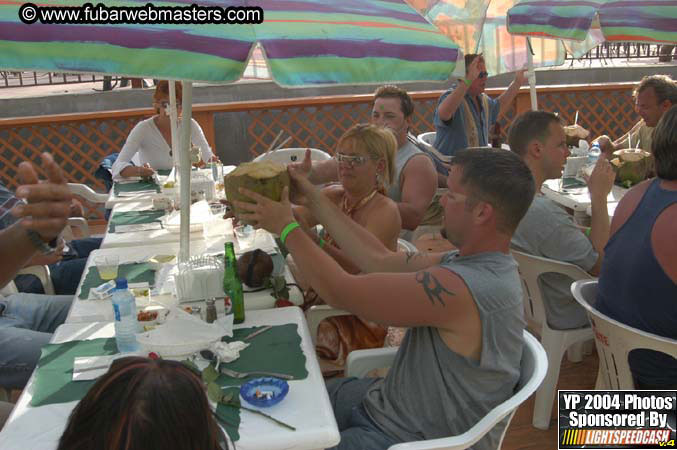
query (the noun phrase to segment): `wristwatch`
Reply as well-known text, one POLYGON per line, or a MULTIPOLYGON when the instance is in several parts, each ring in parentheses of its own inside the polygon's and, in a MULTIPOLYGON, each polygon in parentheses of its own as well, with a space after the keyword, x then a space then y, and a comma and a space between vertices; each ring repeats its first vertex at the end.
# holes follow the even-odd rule
POLYGON ((33 230, 29 229, 25 229, 28 237, 31 242, 36 248, 40 252, 45 255, 53 253, 56 249, 57 245, 57 238, 55 238, 48 243, 46 243, 40 235, 40 234, 33 230))

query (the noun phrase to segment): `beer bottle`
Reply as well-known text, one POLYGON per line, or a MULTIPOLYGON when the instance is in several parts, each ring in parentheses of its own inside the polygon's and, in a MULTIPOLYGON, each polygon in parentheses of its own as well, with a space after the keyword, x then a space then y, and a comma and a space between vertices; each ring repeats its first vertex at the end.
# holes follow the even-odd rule
POLYGON ((234 324, 242 323, 245 319, 244 301, 242 283, 238 276, 237 267, 237 261, 235 255, 233 242, 225 242, 224 270, 224 292, 230 297, 234 316, 234 324))

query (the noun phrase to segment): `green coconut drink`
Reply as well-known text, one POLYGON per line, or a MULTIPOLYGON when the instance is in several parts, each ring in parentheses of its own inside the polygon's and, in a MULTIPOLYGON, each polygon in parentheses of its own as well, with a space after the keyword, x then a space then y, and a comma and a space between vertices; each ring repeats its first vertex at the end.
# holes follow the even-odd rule
MULTIPOLYGON (((260 194, 275 201, 279 201, 284 187, 290 185, 290 179, 285 165, 276 162, 268 161, 261 161, 259 162, 250 162, 241 164, 233 171, 224 177, 224 184, 227 199, 231 202, 235 201, 251 202, 251 200, 240 193, 238 188, 245 188, 260 194)), ((236 215, 243 211, 233 205, 234 211, 236 215)))
POLYGON ((617 169, 616 181, 626 187, 629 187, 646 179, 651 168, 652 164, 652 156, 650 153, 640 149, 624 149, 613 152, 614 158, 610 161, 617 169))

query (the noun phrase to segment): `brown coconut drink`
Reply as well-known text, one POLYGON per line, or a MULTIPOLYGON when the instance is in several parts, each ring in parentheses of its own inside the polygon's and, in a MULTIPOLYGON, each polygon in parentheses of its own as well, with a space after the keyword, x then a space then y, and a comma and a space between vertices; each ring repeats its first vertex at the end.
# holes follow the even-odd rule
POLYGON ((579 125, 573 125, 569 126, 565 126, 564 128, 566 139, 567 146, 574 147, 578 147, 579 141, 584 140, 589 136, 590 132, 579 125))
MULTIPOLYGON (((225 176, 224 181, 225 190, 227 199, 232 203, 234 201, 251 202, 251 200, 243 195, 239 191, 240 188, 245 188, 260 194, 275 201, 280 201, 283 188, 290 185, 290 179, 285 165, 271 161, 260 161, 240 164, 236 169, 225 176)), ((234 212, 236 215, 243 212, 233 204, 234 212)))

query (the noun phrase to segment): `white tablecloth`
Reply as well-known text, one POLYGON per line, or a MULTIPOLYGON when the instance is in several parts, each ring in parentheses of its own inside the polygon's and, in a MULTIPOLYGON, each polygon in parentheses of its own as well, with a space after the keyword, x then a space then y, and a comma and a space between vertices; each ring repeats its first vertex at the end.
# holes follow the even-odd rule
MULTIPOLYGON (((306 368, 309 373, 307 379, 290 381, 290 392, 280 404, 265 409, 267 413, 296 427, 298 431, 291 431, 267 419, 246 411, 241 411, 240 440, 235 443, 238 450, 322 449, 336 445, 340 439, 339 433, 304 317, 300 309, 292 307, 248 312, 245 322, 235 327, 247 327, 259 325, 276 325, 297 322, 302 340, 302 349, 306 357, 306 368)), ((68 417, 76 402, 33 407, 29 406, 33 389, 33 377, 31 377, 7 423, 0 434, 0 448, 4 450, 46 450, 55 449, 68 417)), ((113 323, 70 323, 58 328, 52 340, 55 343, 114 336, 113 323)))
MULTIPOLYGON (((130 246, 169 243, 178 243, 180 238, 178 230, 171 231, 165 228, 143 231, 135 231, 110 233, 107 226, 106 231, 100 248, 123 247, 128 247, 130 246)), ((116 213, 131 211, 152 210, 152 200, 144 200, 117 204, 113 209, 111 215, 112 219, 116 213)), ((190 242, 197 241, 204 239, 201 226, 198 231, 190 233, 190 242)), ((227 230, 224 226, 224 232, 227 230)))
MULTIPOLYGON (((590 194, 587 187, 564 189, 560 188, 561 179, 551 179, 545 181, 542 186, 542 191, 545 196, 564 207, 572 209, 575 213, 591 215, 591 201, 590 194)), ((615 206, 625 194, 629 190, 624 188, 614 185, 607 198, 610 219, 615 211, 615 206)))

